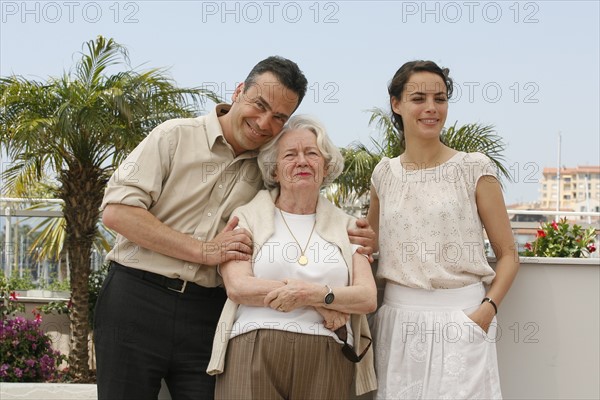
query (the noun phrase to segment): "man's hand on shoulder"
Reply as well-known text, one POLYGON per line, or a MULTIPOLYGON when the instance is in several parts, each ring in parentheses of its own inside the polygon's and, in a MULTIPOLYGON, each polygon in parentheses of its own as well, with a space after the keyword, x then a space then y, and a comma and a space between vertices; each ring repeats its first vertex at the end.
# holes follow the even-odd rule
POLYGON ((352 229, 348 229, 348 235, 351 243, 357 245, 362 246, 357 251, 357 252, 366 256, 370 263, 374 261, 372 255, 377 246, 376 234, 371 227, 367 219, 361 218, 356 220, 356 228, 352 229))

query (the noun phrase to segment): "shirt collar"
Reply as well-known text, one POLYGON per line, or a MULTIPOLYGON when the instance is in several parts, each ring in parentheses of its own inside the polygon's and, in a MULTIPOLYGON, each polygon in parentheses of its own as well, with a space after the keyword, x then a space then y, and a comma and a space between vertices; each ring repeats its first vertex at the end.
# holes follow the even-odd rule
POLYGON ((224 103, 218 103, 211 111, 206 117, 206 129, 209 146, 212 149, 215 143, 219 137, 223 138, 222 140, 226 143, 221 126, 219 122, 218 117, 223 115, 227 113, 231 107, 231 105, 224 103))
MULTIPOLYGON (((227 114, 232 106, 226 103, 218 103, 215 107, 206 117, 206 127, 209 146, 211 150, 217 141, 227 146, 233 153, 234 151, 230 144, 226 140, 223 133, 222 128, 217 117, 227 114)), ((254 150, 252 151, 247 151, 239 155, 236 159, 254 158, 258 155, 258 151, 254 150)))

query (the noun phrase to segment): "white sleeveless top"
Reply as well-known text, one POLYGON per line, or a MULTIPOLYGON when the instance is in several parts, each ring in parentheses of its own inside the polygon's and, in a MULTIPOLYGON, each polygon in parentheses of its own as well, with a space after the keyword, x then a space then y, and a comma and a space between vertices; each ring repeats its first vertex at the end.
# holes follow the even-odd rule
POLYGON ((399 157, 382 159, 373 172, 372 181, 380 202, 379 225, 379 262, 377 276, 398 284, 415 288, 430 289, 458 288, 478 282, 491 283, 495 274, 486 259, 482 224, 477 211, 475 195, 477 181, 483 176, 497 177, 497 166, 484 154, 459 152, 446 162, 433 168, 408 170, 402 166, 399 157))

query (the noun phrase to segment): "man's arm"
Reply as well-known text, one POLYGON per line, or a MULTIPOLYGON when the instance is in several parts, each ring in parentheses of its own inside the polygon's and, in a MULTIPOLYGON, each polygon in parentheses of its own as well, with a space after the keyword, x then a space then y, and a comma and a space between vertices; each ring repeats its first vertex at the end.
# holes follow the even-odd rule
POLYGON ((207 265, 216 265, 231 260, 249 260, 252 252, 252 239, 250 233, 244 229, 234 229, 239 219, 233 218, 222 231, 211 241, 199 241, 188 235, 177 231, 164 224, 144 208, 119 204, 108 204, 103 211, 103 223, 109 228, 117 232, 138 245, 152 251, 189 262, 207 265))

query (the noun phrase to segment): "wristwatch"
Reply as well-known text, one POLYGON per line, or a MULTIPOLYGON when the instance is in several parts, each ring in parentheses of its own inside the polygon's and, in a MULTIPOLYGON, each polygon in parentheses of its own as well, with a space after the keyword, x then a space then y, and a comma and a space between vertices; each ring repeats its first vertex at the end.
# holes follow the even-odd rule
POLYGON ((332 289, 329 285, 326 285, 328 292, 325 296, 324 299, 324 303, 328 305, 333 303, 335 296, 332 289))

